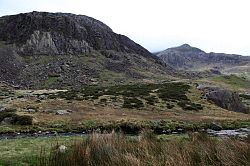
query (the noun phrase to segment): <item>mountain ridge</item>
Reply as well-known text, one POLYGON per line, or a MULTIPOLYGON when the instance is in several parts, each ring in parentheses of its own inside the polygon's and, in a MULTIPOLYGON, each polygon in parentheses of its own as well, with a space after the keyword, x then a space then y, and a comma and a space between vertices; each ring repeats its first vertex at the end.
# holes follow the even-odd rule
POLYGON ((243 56, 235 54, 215 53, 213 52, 207 53, 199 48, 193 47, 187 44, 185 44, 180 46, 176 47, 169 48, 165 50, 158 53, 157 56, 163 61, 167 64, 178 70, 198 71, 210 69, 223 70, 229 67, 246 65, 246 64, 250 63, 250 56, 243 56))

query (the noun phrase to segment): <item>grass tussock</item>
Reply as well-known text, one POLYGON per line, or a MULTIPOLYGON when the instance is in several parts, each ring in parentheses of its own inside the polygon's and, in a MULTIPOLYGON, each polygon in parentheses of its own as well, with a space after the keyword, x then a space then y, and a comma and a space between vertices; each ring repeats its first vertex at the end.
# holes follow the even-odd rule
POLYGON ((202 134, 192 134, 189 138, 178 140, 179 139, 171 140, 164 140, 158 139, 152 132, 144 131, 137 137, 128 138, 121 134, 112 133, 110 134, 96 134, 98 133, 91 134, 86 140, 79 142, 75 142, 72 146, 67 148, 66 151, 62 152, 56 147, 48 158, 41 157, 39 165, 62 166, 78 166, 82 165, 99 166, 129 166, 133 165, 144 166, 164 166, 162 165, 171 166, 197 166, 199 165, 204 166, 208 165, 219 166, 217 165, 233 166, 237 165, 246 166, 250 164, 250 151, 249 140, 241 140, 225 138, 224 139, 212 138, 202 134))

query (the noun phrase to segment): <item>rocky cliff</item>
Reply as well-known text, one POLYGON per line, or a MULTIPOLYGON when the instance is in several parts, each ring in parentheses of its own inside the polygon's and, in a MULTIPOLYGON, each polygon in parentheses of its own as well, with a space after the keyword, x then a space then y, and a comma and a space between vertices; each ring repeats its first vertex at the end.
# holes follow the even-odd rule
POLYGON ((47 54, 80 54, 88 52, 92 50, 114 50, 120 52, 132 53, 139 54, 143 56, 158 59, 158 58, 142 47, 125 36, 113 32, 111 28, 99 21, 90 17, 82 15, 77 15, 65 13, 30 12, 32 13, 26 13, 15 15, 0 17, 0 40, 8 43, 15 44, 18 48, 18 53, 22 55, 47 54))
POLYGON ((153 79, 157 77, 164 79, 168 78, 170 74, 174 73, 172 68, 166 65, 156 56, 152 54, 147 50, 124 35, 116 34, 105 24, 93 18, 87 16, 64 13, 31 12, 8 16, 0 17, 0 58, 1 62, 0 71, 0 81, 4 81, 21 86, 32 88, 55 88, 73 86, 81 86, 86 84, 111 83, 122 83, 131 81, 153 79))

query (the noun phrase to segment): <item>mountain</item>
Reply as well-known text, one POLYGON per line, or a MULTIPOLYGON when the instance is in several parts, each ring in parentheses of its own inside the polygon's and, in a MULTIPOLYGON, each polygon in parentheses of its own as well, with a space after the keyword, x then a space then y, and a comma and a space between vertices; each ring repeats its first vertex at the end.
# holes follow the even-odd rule
POLYGON ((159 57, 152 54, 147 50, 127 37, 113 32, 111 28, 96 19, 82 15, 77 15, 65 13, 32 12, 0 17, 0 58, 1 62, 0 71, 0 81, 2 81, 24 87, 35 88, 52 87, 52 88, 72 86, 79 86, 87 84, 91 84, 104 83, 102 84, 119 83, 140 80, 151 80, 158 76, 165 79, 175 70, 161 62, 159 57))
POLYGON ((250 57, 248 56, 244 56, 232 54, 216 53, 210 52, 212 53, 207 53, 203 51, 198 48, 192 47, 187 44, 185 44, 178 47, 169 48, 161 52, 157 53, 157 57, 158 56, 167 64, 178 70, 195 71, 213 70, 218 72, 229 71, 230 68, 235 68, 240 67, 242 70, 242 66, 246 66, 246 68, 250 68, 250 57))

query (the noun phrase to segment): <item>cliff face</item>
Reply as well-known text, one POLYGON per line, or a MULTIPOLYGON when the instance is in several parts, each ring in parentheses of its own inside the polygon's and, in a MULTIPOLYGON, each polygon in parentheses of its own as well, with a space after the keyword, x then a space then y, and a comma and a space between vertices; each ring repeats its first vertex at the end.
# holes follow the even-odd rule
POLYGON ((27 13, 9 16, 0 17, 0 40, 5 41, 12 44, 16 44, 18 48, 18 53, 22 55, 47 54, 81 54, 90 52, 92 50, 114 50, 120 52, 133 53, 154 59, 158 59, 158 58, 139 45, 134 42, 125 36, 114 33, 107 25, 97 20, 87 16, 64 13, 30 12, 32 13, 27 13))
POLYGON ((1 62, 0 71, 0 81, 5 81, 11 84, 32 88, 44 88, 79 87, 86 84, 119 83, 148 79, 153 80, 158 76, 165 79, 170 74, 174 74, 173 70, 162 62, 158 57, 152 54, 147 50, 127 37, 113 32, 107 25, 93 18, 87 16, 64 13, 31 12, 15 15, 0 17, 0 58, 1 62))

